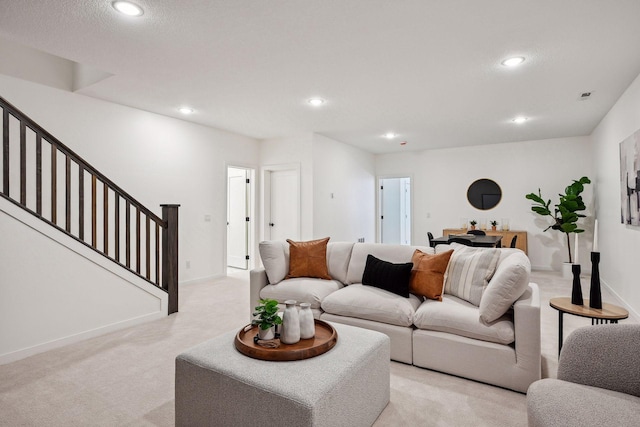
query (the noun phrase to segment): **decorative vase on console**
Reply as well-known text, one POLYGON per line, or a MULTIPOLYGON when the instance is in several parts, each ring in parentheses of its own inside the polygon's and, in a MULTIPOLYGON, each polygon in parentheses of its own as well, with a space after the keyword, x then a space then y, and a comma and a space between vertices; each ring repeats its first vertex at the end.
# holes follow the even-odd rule
POLYGON ((311 304, 309 303, 301 303, 299 315, 300 319, 300 339, 309 339, 315 337, 315 323, 314 319, 313 314, 310 308, 311 304))
POLYGON ((294 344, 300 341, 300 323, 299 314, 297 309, 295 300, 285 300, 285 308, 283 316, 283 330, 280 336, 280 341, 285 344, 294 344))

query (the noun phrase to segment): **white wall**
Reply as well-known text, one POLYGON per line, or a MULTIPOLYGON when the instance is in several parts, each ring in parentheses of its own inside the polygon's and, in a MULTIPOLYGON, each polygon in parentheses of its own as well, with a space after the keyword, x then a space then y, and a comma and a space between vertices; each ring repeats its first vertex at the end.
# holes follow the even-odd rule
POLYGON ((364 237, 366 242, 375 242, 375 159, 373 154, 315 133, 313 139, 313 231, 315 237, 331 236, 332 241, 355 241, 364 237))
POLYGON ((594 164, 596 172, 595 193, 596 209, 599 226, 599 250, 601 254, 600 274, 602 282, 621 298, 638 317, 640 310, 640 292, 637 263, 640 252, 640 227, 629 226, 621 223, 620 172, 620 162, 619 143, 640 129, 640 75, 633 82, 597 127, 592 134, 594 149, 594 164))
MULTIPOLYGON (((426 245, 428 230, 438 237, 444 228, 459 228, 459 218, 497 220, 509 218, 511 230, 524 230, 528 232, 528 252, 533 268, 559 270, 563 261, 568 257, 564 235, 552 230, 541 232, 550 222, 530 211, 531 202, 524 198, 526 194, 541 188, 543 196, 557 202, 557 194, 575 179, 593 175, 590 138, 586 137, 575 137, 469 147, 378 155, 376 159, 376 172, 378 176, 400 175, 412 175, 413 203, 413 243, 426 245), (481 178, 490 178, 500 184, 503 194, 501 202, 493 209, 486 211, 476 209, 468 203, 466 196, 468 186, 474 181, 481 178)), ((587 243, 591 237, 592 217, 583 222, 588 232, 581 235, 580 253, 585 254, 587 243)), ((592 210, 592 190, 588 185, 583 196, 588 207, 587 216, 592 210)))
POLYGON ((164 317, 167 313, 168 298, 166 293, 123 269, 84 245, 59 232, 7 200, 0 198, 0 307, 0 364, 9 362, 53 348, 113 330, 164 317))
POLYGON ((17 107, 138 200, 157 214, 161 214, 160 204, 176 203, 181 205, 179 212, 179 281, 183 282, 225 275, 226 269, 224 265, 224 247, 226 228, 226 163, 258 167, 258 140, 175 119, 0 75, 0 92, 4 98, 17 107), (211 222, 205 222, 204 215, 211 215, 211 222), (186 270, 187 259, 192 266, 186 270))

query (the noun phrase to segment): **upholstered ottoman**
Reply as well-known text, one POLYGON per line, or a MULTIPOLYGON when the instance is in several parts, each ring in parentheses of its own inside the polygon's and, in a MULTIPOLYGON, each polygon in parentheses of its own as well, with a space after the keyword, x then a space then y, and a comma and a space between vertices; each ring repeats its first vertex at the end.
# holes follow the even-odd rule
POLYGON ((299 361, 277 362, 253 359, 238 352, 234 346, 235 330, 194 347, 176 357, 175 408, 176 426, 284 426, 371 426, 390 400, 390 340, 385 334, 345 325, 333 324, 338 334, 338 341, 334 348, 322 355, 299 361))

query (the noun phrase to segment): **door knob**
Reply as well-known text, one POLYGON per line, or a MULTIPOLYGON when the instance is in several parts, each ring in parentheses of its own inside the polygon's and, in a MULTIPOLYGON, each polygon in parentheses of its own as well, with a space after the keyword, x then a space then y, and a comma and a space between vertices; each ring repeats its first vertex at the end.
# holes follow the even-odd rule
POLYGON ((270 222, 269 225, 269 226, 273 227, 274 225, 275 224, 270 222))

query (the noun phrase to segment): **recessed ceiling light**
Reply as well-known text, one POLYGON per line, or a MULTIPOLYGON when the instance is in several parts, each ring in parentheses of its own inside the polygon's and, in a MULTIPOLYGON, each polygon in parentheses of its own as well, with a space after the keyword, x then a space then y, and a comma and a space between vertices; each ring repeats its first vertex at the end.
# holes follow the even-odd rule
POLYGON ((521 124, 527 121, 529 119, 526 117, 522 116, 518 116, 511 120, 515 123, 520 124, 521 124))
POLYGON ((191 108, 187 107, 182 107, 177 110, 183 114, 190 114, 194 112, 195 111, 191 108))
POLYGON ((325 100, 321 98, 312 98, 308 100, 308 103, 313 106, 320 106, 324 104, 325 102, 325 100))
POLYGON ((117 11, 128 16, 132 16, 135 17, 143 15, 143 9, 139 6, 133 3, 126 1, 115 1, 111 4, 117 11))
POLYGON ((389 132, 385 134, 384 137, 388 139, 393 139, 397 136, 396 134, 392 132, 389 132))
POLYGON ((501 64, 508 67, 513 67, 517 66, 521 64, 525 61, 525 57, 514 57, 503 60, 501 64))

